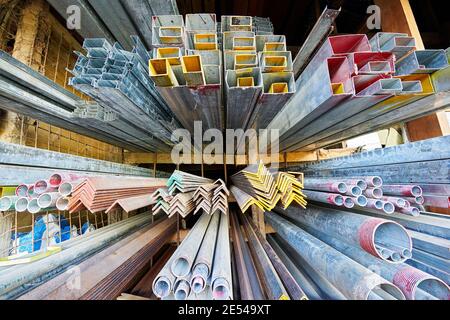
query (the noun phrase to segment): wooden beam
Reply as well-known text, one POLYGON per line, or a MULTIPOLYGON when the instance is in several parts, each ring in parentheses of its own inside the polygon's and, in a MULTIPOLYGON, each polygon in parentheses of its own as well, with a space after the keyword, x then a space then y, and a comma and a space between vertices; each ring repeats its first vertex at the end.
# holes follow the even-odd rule
MULTIPOLYGON (((421 50, 425 49, 424 43, 412 9, 409 0, 375 0, 375 4, 381 7, 382 28, 384 32, 395 32, 406 33, 412 36, 416 39, 417 49, 421 50)), ((440 112, 435 114, 414 120, 406 124, 407 133, 410 141, 413 142, 450 134, 450 130, 445 112, 440 112)))
MULTIPOLYGON (((278 162, 273 164, 298 163, 315 161, 346 156, 355 153, 356 148, 347 148, 345 149, 340 149, 328 150, 322 149, 317 151, 299 152, 293 152, 279 155, 278 162)), ((140 153, 124 152, 124 163, 133 165, 146 164, 155 165, 155 159, 157 163, 162 165, 167 164, 174 164, 171 157, 171 154, 163 154, 159 153, 156 155, 152 153, 140 153)), ((235 156, 235 162, 231 165, 248 165, 248 155, 235 156)), ((264 163, 269 164, 275 162, 270 157, 263 155, 258 156, 264 163)), ((221 154, 220 159, 215 165, 220 165, 224 164, 224 158, 221 154)), ((193 155, 192 157, 192 164, 202 165, 202 163, 196 163, 193 155)))
POLYGON ((408 0, 376 0, 373 2, 381 8, 382 28, 384 32, 391 32, 406 33, 414 37, 416 40, 418 50, 423 50, 425 47, 417 24, 410 4, 408 0))

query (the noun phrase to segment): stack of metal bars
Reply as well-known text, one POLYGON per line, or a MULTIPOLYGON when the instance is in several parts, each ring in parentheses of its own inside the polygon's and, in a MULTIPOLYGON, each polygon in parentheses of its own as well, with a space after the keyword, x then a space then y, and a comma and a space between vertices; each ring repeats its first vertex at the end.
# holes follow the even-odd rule
POLYGON ((275 176, 277 187, 282 196, 281 197, 281 203, 285 209, 289 207, 292 203, 296 203, 304 208, 306 208, 307 203, 305 195, 303 191, 304 185, 304 177, 302 173, 290 172, 276 172, 275 176))
POLYGON ((218 212, 220 212, 224 214, 228 214, 228 197, 230 196, 230 192, 226 186, 225 182, 219 179, 216 183, 201 186, 197 189, 194 195, 194 200, 196 204, 195 214, 202 210, 205 213, 209 215, 218 212))
MULTIPOLYGON (((73 112, 79 107, 87 106, 85 102, 77 96, 51 81, 34 70, 5 53, 0 51, 0 99, 3 109, 22 114, 55 126, 59 127, 118 146, 122 147, 128 150, 138 152, 155 150, 154 148, 146 143, 137 140, 126 131, 119 130, 114 126, 117 120, 111 121, 111 126, 106 122, 96 121, 97 125, 94 126, 85 119, 79 118, 73 112)), ((130 132, 134 132, 137 129, 131 127, 130 132)), ((121 126, 128 124, 121 122, 121 126)))
MULTIPOLYGON (((423 198, 432 197, 436 194, 445 194, 448 201, 448 186, 450 182, 447 170, 449 163, 449 152, 448 148, 450 137, 441 137, 432 139, 345 157, 297 166, 294 170, 301 170, 305 173, 306 179, 345 179, 350 176, 359 177, 379 176, 384 182, 383 187, 385 192, 391 197, 410 202, 413 207, 416 198, 410 197, 412 192, 420 192, 419 186, 423 192, 423 198)), ((440 279, 448 284, 450 280, 447 272, 450 258, 448 249, 450 245, 450 226, 448 217, 436 212, 438 208, 432 207, 434 203, 430 202, 420 209, 420 216, 411 216, 396 212, 388 213, 369 207, 355 207, 351 210, 344 207, 339 208, 340 212, 346 212, 350 211, 359 215, 397 222, 406 228, 411 236, 413 245, 412 256, 406 260, 407 264, 421 271, 440 279)), ((322 206, 321 211, 336 212, 330 204, 323 204, 319 201, 314 201, 322 206)), ((448 202, 443 205, 443 209, 448 211, 448 202)), ((417 283, 409 287, 415 288, 417 283)), ((424 280, 422 288, 426 285, 424 280)))
POLYGON ((128 135, 127 141, 144 144, 148 150, 159 151, 168 151, 173 143, 171 139, 172 131, 182 127, 176 119, 156 90, 148 74, 148 67, 147 62, 150 56, 138 38, 133 36, 135 46, 131 52, 123 50, 117 42, 113 45, 103 39, 85 39, 83 48, 88 52, 87 57, 78 52, 79 57, 72 72, 74 76, 68 80, 71 86, 84 93, 103 106, 105 111, 116 114, 116 118, 113 122, 108 119, 89 119, 100 127, 111 126, 124 136, 128 135))
POLYGON ((155 28, 165 29, 164 28, 181 30, 182 36, 177 42, 171 43, 155 39, 153 57, 150 61, 150 75, 158 89, 170 108, 181 122, 186 129, 194 133, 194 121, 202 121, 204 131, 212 128, 223 129, 221 52, 219 48, 216 17, 214 14, 187 14, 185 24, 182 16, 175 16, 169 19, 172 16, 153 17, 159 23, 155 28))
POLYGON ((204 213, 155 279, 153 285, 153 291, 156 296, 164 300, 233 300, 233 285, 231 269, 231 258, 229 232, 229 220, 228 215, 222 214, 209 215, 204 213))
POLYGON ((445 279, 411 266, 411 258, 412 244, 411 237, 408 231, 395 222, 385 219, 376 218, 346 211, 340 211, 312 206, 306 210, 292 207, 288 210, 277 208, 275 213, 266 213, 266 220, 279 234, 268 238, 270 242, 291 271, 297 273, 299 282, 308 284, 316 289, 313 295, 320 299, 354 299, 387 300, 401 299, 416 300, 449 300, 450 289, 445 279), (369 278, 370 270, 377 270, 377 281, 369 283, 348 281, 347 272, 357 277, 361 276, 375 280, 374 273, 369 278), (355 288, 362 285, 366 287, 359 293, 363 296, 357 297, 355 288), (326 258, 328 268, 324 269, 321 265, 326 258), (335 265, 330 265, 330 260, 335 265))
POLYGON ((194 192, 189 192, 187 193, 179 193, 173 196, 172 200, 171 200, 169 206, 170 204, 168 215, 169 217, 178 216, 178 215, 182 217, 182 218, 186 218, 190 213, 194 212, 195 208, 194 197, 194 192))
POLYGON ((170 207, 170 203, 173 198, 174 197, 169 194, 168 188, 160 188, 153 193, 152 196, 155 202, 155 204, 152 209, 153 215, 157 215, 161 212, 162 212, 167 215, 169 215, 170 207))
POLYGON ((247 168, 231 177, 234 186, 257 200, 257 204, 263 211, 271 211, 281 199, 281 195, 278 190, 276 182, 274 177, 261 161, 258 165, 249 165, 247 168))
POLYGON ((415 42, 408 36, 395 34, 389 38, 386 33, 375 35, 373 49, 366 35, 352 35, 336 36, 328 38, 296 82, 297 92, 279 114, 271 122, 268 129, 280 129, 280 151, 313 150, 343 140, 342 138, 354 136, 368 132, 367 128, 378 129, 382 126, 444 108, 448 104, 450 97, 447 87, 440 85, 444 82, 441 73, 448 74, 448 59, 444 50, 415 50, 415 42), (439 76, 430 79, 430 75, 439 71, 439 76), (432 87, 437 87, 439 94, 432 95, 437 91, 432 87))
POLYGON ((392 184, 388 185, 384 184, 382 178, 377 176, 368 176, 364 177, 328 178, 309 178, 305 179, 305 193, 309 199, 319 202, 341 207, 350 208, 356 207, 363 208, 367 207, 376 210, 389 214, 397 213, 418 217, 421 211, 425 211, 424 205, 423 189, 418 185, 392 184))
POLYGON ((173 195, 180 192, 183 193, 191 192, 195 192, 197 189, 199 187, 206 184, 210 184, 214 182, 213 180, 201 177, 191 174, 177 170, 176 170, 169 179, 167 183, 168 190, 170 195, 173 195))
POLYGON ((228 129, 246 129, 255 107, 257 101, 262 91, 262 81, 256 49, 256 38, 253 29, 253 18, 249 16, 222 16, 222 29, 224 60, 225 84, 226 108, 226 125, 228 129))
POLYGON ((230 193, 225 183, 220 179, 215 181, 176 170, 167 182, 167 188, 162 188, 157 190, 153 193, 152 198, 156 204, 153 208, 153 215, 163 212, 171 217, 178 214, 185 218, 192 213, 196 214, 201 211, 208 215, 212 215, 218 213, 228 214, 228 200, 230 193))
POLYGON ((149 198, 153 192, 167 184, 167 179, 141 178, 129 178, 107 177, 88 177, 81 182, 73 191, 72 196, 69 200, 68 208, 69 212, 77 212, 81 210, 86 209, 93 213, 104 211, 111 207, 115 201, 121 198, 129 198, 132 196, 137 196, 147 194, 149 198))
POLYGON ((294 172, 280 172, 268 170, 261 161, 256 165, 252 165, 243 170, 232 177, 233 186, 230 189, 236 200, 242 212, 245 213, 250 207, 254 205, 265 211, 270 211, 280 202, 285 208, 289 207, 293 202, 305 208, 307 204, 306 197, 302 190, 304 186, 303 183, 304 179, 302 173, 294 172))

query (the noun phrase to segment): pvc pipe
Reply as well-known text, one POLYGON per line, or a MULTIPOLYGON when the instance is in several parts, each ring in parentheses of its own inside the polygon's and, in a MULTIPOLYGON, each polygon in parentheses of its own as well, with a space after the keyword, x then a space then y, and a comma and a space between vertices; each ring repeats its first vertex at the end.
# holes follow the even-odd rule
POLYGON ((56 203, 59 198, 60 198, 60 194, 57 192, 53 192, 55 193, 47 193, 40 195, 37 201, 38 201, 38 206, 42 209, 56 208, 56 203))
POLYGON ((31 200, 30 200, 27 207, 27 211, 30 213, 35 214, 39 213, 41 210, 41 209, 38 203, 38 199, 36 198, 31 200))
POLYGON ((69 198, 62 196, 63 197, 59 197, 56 202, 56 208, 60 211, 67 211, 69 206, 69 198))
POLYGON ((59 186, 58 191, 62 196, 70 196, 75 188, 82 182, 76 181, 74 182, 64 182, 59 186))
POLYGON ((388 201, 383 201, 383 211, 388 214, 393 214, 395 211, 395 205, 388 201))
POLYGON ((57 190, 58 189, 51 186, 49 181, 45 180, 39 180, 41 181, 37 181, 34 185, 34 193, 38 195, 41 195, 45 193, 49 193, 57 190))
POLYGON ((420 210, 418 208, 410 206, 410 207, 405 208, 401 208, 396 211, 398 212, 407 215, 411 216, 416 217, 420 216, 420 210))
POLYGON ((82 180, 80 179, 84 178, 78 175, 66 173, 55 173, 48 180, 51 187, 56 188, 58 188, 62 183, 67 182, 72 182, 82 180))
POLYGON ((183 279, 177 282, 176 287, 174 294, 175 294, 175 299, 179 301, 182 300, 187 300, 191 290, 189 282, 183 279))
POLYGON ((381 177, 377 176, 368 176, 360 179, 364 179, 367 184, 369 188, 381 188, 383 184, 383 180, 381 177))
POLYGON ((347 186, 356 186, 360 188, 361 190, 365 190, 368 188, 368 184, 362 179, 338 179, 338 180, 343 182, 347 184, 347 186))
POLYGON ((268 212, 266 216, 268 222, 295 250, 304 259, 318 272, 331 282, 347 299, 356 300, 367 300, 371 292, 379 288, 383 289, 393 295, 398 299, 405 299, 400 290, 395 286, 371 271, 336 250, 303 230, 272 212, 268 212))
POLYGON ((220 216, 219 214, 214 214, 211 219, 207 230, 201 246, 198 252, 197 257, 194 264, 192 276, 191 286, 192 291, 197 294, 201 293, 205 289, 207 281, 211 275, 215 249, 220 216))
POLYGON ((28 190, 31 185, 27 185, 24 184, 20 185, 16 188, 16 196, 21 197, 27 197, 28 195, 28 190))
POLYGON ((4 212, 8 211, 13 210, 15 209, 15 205, 19 198, 16 196, 6 196, 8 197, 4 197, 0 198, 0 212, 4 212))
MULTIPOLYGON (((383 255, 377 250, 376 246, 382 244, 388 249, 398 253, 397 248, 412 250, 412 241, 407 231, 399 224, 388 220, 368 217, 348 212, 311 206, 305 210, 300 208, 291 207, 286 210, 276 207, 275 212, 287 217, 294 221, 310 227, 322 230, 328 234, 341 239, 346 242, 361 248, 376 257, 383 259, 383 255)), ((406 259, 402 259, 394 262, 402 262, 406 259)))
POLYGON ((29 201, 27 197, 22 197, 18 199, 15 205, 15 209, 18 213, 22 213, 27 211, 29 201))
POLYGON ((361 196, 363 192, 361 188, 357 186, 351 186, 350 184, 348 191, 344 194, 351 197, 356 197, 361 196))
POLYGON ((367 199, 367 207, 372 209, 379 210, 383 210, 383 206, 384 202, 380 200, 374 199, 367 199))
POLYGON ((407 207, 407 201, 402 198, 386 196, 384 196, 380 199, 387 202, 390 202, 394 204, 396 208, 403 208, 407 207))
POLYGON ((368 199, 364 196, 363 195, 353 198, 351 198, 355 204, 356 205, 360 207, 366 207, 368 203, 368 199))

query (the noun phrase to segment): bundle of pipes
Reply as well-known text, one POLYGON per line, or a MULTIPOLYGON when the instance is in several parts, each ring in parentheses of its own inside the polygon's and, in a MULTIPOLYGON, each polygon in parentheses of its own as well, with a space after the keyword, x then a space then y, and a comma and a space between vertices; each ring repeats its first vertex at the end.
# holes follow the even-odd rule
MULTIPOLYGON (((393 198, 402 198, 412 202, 415 198, 407 197, 420 190, 410 186, 420 186, 425 196, 434 199, 442 197, 447 201, 450 182, 448 174, 450 137, 437 138, 388 148, 375 150, 339 158, 300 165, 290 169, 304 171, 307 178, 318 179, 347 179, 351 177, 378 176, 384 180, 384 186, 391 186, 384 191, 390 193, 393 198), (398 191, 400 186, 405 193, 398 191), (436 196, 440 193, 444 196, 436 196)), ((391 214, 365 207, 364 209, 356 208, 351 211, 370 217, 380 218, 396 222, 405 227, 412 238, 413 242, 412 258, 407 260, 407 264, 440 279, 446 283, 450 283, 448 272, 450 261, 449 249, 450 245, 450 222, 447 216, 432 212, 422 211, 420 216, 416 217, 395 212, 391 214)), ((426 207, 427 210, 438 211, 438 207, 426 207)), ((443 201, 444 210, 448 209, 448 205, 443 201)))
POLYGON ((450 71, 445 50, 415 50, 414 39, 406 35, 379 33, 372 38, 372 43, 379 43, 372 46, 366 35, 349 35, 329 37, 322 46, 296 82, 297 92, 270 124, 267 129, 280 129, 280 147, 281 151, 313 150, 392 124, 445 108, 450 99, 446 77, 450 71))
POLYGON ((422 196, 422 187, 415 185, 384 185, 382 177, 374 176, 369 176, 365 177, 327 178, 305 178, 305 190, 304 192, 308 199, 313 201, 351 209, 356 206, 360 208, 368 208, 381 211, 389 214, 398 213, 418 217, 421 211, 426 211, 423 207, 424 200, 422 196))
POLYGON ((204 130, 215 128, 223 130, 222 89, 222 62, 218 39, 216 14, 187 14, 185 25, 183 16, 159 16, 153 17, 153 58, 149 62, 150 76, 154 82, 159 92, 175 115, 186 129, 194 133, 194 121, 202 121, 204 130))
POLYGON ((292 96, 295 92, 295 84, 293 72, 292 54, 287 50, 286 37, 281 35, 274 35, 270 32, 266 34, 260 33, 255 35, 251 17, 222 16, 223 43, 226 78, 227 118, 227 127, 233 129, 264 129, 292 96))
POLYGON ((150 198, 149 202, 153 203, 151 194, 156 190, 166 185, 168 179, 138 178, 99 177, 89 177, 82 180, 80 184, 75 187, 73 191, 72 196, 69 200, 68 209, 71 213, 86 209, 93 213, 105 211, 115 206, 115 202, 120 199, 128 199, 132 197, 143 196, 150 198))
POLYGON ((152 210, 155 215, 162 211, 171 217, 178 214, 184 218, 193 212, 196 214, 202 210, 209 215, 219 213, 228 214, 228 198, 230 193, 226 186, 225 182, 219 179, 215 182, 211 180, 176 170, 167 182, 167 188, 158 189, 152 196, 156 204, 152 210))
MULTIPOLYGON (((43 265, 48 261, 41 263, 34 263, 20 268, 25 277, 20 279, 19 284, 27 283, 36 279, 31 286, 23 286, 18 300, 72 300, 85 299, 112 300, 133 286, 141 274, 146 271, 152 259, 168 241, 176 231, 176 219, 160 219, 151 225, 151 215, 146 213, 109 226, 90 234, 82 241, 78 240, 66 244, 62 252, 57 256, 52 257, 52 264, 43 265), (71 276, 71 272, 64 272, 68 266, 77 268, 83 280, 75 290, 67 290, 67 284, 71 276), (49 268, 49 265, 56 269, 43 275, 40 273, 49 268), (34 266, 35 272, 29 275, 30 271, 34 266)), ((11 280, 18 276, 13 272, 11 280)), ((9 290, 13 288, 5 287, 9 290)))
POLYGON ((14 193, 4 197, 0 198, 0 212, 15 211, 19 213, 27 212, 34 214, 45 211, 50 211, 54 210, 65 211, 68 209, 68 205, 69 199, 75 186, 79 185, 86 176, 74 174, 69 174, 55 173, 45 180, 39 180, 35 183, 30 185, 24 184, 20 185, 14 189, 14 193))
POLYGON ((147 62, 150 56, 138 37, 132 36, 135 46, 131 52, 124 50, 117 42, 113 45, 105 39, 85 39, 83 46, 87 53, 87 57, 78 52, 78 59, 72 71, 73 77, 69 79, 69 84, 93 99, 101 106, 96 107, 89 103, 80 105, 72 115, 82 119, 92 127, 105 128, 115 128, 115 134, 125 141, 136 144, 149 151, 168 151, 173 144, 171 140, 171 132, 181 126, 176 119, 156 90, 148 74, 148 66, 147 62))
MULTIPOLYGON (((87 258, 112 245, 123 238, 132 234, 142 228, 148 228, 152 221, 151 215, 147 214, 141 214, 114 224, 109 225, 105 227, 90 233, 83 237, 69 240, 61 243, 61 251, 48 257, 45 259, 17 266, 9 267, 3 267, 0 271, 0 297, 2 300, 7 299, 16 299, 28 292, 35 289, 39 290, 41 285, 43 285, 41 293, 46 294, 49 292, 45 284, 61 287, 58 294, 76 294, 77 290, 67 290, 66 286, 67 282, 58 278, 59 275, 65 279, 70 278, 71 273, 66 272, 70 266, 80 263, 87 258)), ((98 273, 90 273, 91 276, 98 273)), ((108 255, 110 258, 115 255, 108 255)), ((123 244, 117 246, 120 248, 123 244)))
MULTIPOLYGON (((5 52, 0 51, 0 101, 3 109, 28 116, 43 122, 103 141, 135 152, 152 150, 138 141, 131 139, 127 133, 128 131, 123 132, 112 126, 109 126, 97 121, 97 125, 93 126, 83 119, 75 117, 73 113, 77 108, 81 108, 86 104, 83 100, 26 65, 13 58, 5 52)), ((133 132, 137 130, 131 127, 128 132, 133 132)))
MULTIPOLYGON (((324 295, 336 300, 342 296, 346 299, 388 299, 405 297, 409 300, 450 300, 450 289, 444 280, 417 268, 408 265, 411 254, 411 240, 407 232, 400 225, 384 219, 365 217, 361 215, 316 207, 311 207, 306 210, 299 208, 291 208, 287 211, 277 208, 276 213, 266 213, 266 219, 278 233, 277 237, 272 235, 269 240, 284 262, 297 274, 302 274, 301 281, 307 276, 309 284, 316 287, 316 291, 319 300, 324 295), (344 274, 351 273, 353 280, 356 275, 372 272, 368 270, 376 270, 381 277, 374 283, 351 281, 340 277, 344 274), (321 267, 321 259, 327 259, 328 263, 332 260, 339 264, 325 269, 321 267), (370 288, 381 280, 381 287, 382 291, 370 288), (360 291, 355 289, 362 284, 367 287, 360 291), (364 296, 357 297, 353 294, 357 291, 364 296), (387 287, 391 289, 390 296, 386 295, 387 287), (326 282, 332 285, 331 290, 326 282), (320 254, 315 254, 320 248, 320 254), (393 294, 394 287, 397 292, 393 294), (310 267, 314 269, 312 273, 310 267)), ((374 279, 373 274, 367 278, 374 279)))
POLYGON ((231 177, 233 184, 231 190, 239 206, 244 214, 254 204, 264 211, 271 211, 281 201, 284 207, 288 207, 294 202, 304 207, 307 205, 304 194, 302 193, 303 183, 303 174, 293 172, 285 173, 273 173, 265 167, 262 161, 255 165, 251 165, 231 177))
MULTIPOLYGON (((303 290, 286 267, 281 261, 276 253, 251 220, 241 213, 239 216, 248 240, 248 247, 253 257, 254 267, 257 271, 256 277, 259 276, 259 280, 266 298, 270 300, 306 300, 308 299, 303 290)), ((232 221, 233 235, 238 239, 241 232, 239 224, 236 213, 234 211, 232 215, 232 221)), ((240 282, 246 282, 248 278, 248 273, 251 269, 247 271, 241 270, 237 275, 240 282)), ((243 287, 240 294, 246 296, 253 293, 251 288, 243 287)), ((241 247, 242 243, 238 242, 235 246, 237 252, 242 254, 245 249, 241 247)), ((240 261, 241 268, 243 261, 240 261)), ((257 286, 257 281, 253 286, 257 286)), ((259 290, 256 288, 257 295, 259 290)), ((238 256, 238 260, 241 258, 238 256)))
POLYGON ((231 268, 231 258, 229 232, 229 220, 228 215, 222 214, 209 215, 203 214, 179 247, 156 278, 153 284, 153 292, 158 298, 165 299, 188 300, 233 300, 233 294, 231 268))

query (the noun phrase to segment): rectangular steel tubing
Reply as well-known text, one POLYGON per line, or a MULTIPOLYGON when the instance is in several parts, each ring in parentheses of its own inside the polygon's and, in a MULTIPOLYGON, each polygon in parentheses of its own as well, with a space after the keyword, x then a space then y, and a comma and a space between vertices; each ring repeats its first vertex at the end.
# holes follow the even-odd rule
POLYGON ((435 112, 447 109, 450 102, 450 93, 443 92, 431 95, 406 105, 400 108, 397 108, 379 116, 360 125, 351 128, 332 137, 332 139, 303 148, 303 150, 314 150, 347 139, 377 130, 387 128, 398 121, 407 122, 435 112))
POLYGON ((261 74, 259 68, 254 68, 252 69, 247 69, 234 71, 229 69, 226 73, 225 93, 226 99, 226 124, 228 129, 242 129, 247 130, 249 122, 263 87, 261 74), (238 87, 238 79, 243 77, 253 77, 255 85, 250 87, 238 87))
MULTIPOLYGON (((332 126, 352 117, 352 116, 373 106, 391 97, 393 94, 382 94, 378 95, 353 96, 339 104, 317 119, 306 124, 290 138, 283 141, 280 145, 280 150, 287 150, 291 151, 300 149, 300 145, 302 145, 304 140, 311 137, 316 138, 316 134, 332 126), (303 141, 299 144, 297 141, 303 141)), ((396 84, 400 85, 400 80, 396 78, 396 84)), ((352 81, 357 81, 355 76, 352 81)), ((383 81, 383 79, 375 81, 378 82, 383 81)))
POLYGON ((296 86, 297 92, 269 125, 267 129, 280 129, 280 143, 296 134, 298 130, 319 117, 352 95, 353 91, 350 75, 351 74, 347 58, 343 57, 338 58, 330 58, 323 61, 318 60, 311 62, 297 81, 296 86), (332 88, 332 83, 338 83, 343 84, 344 90, 341 92, 335 92, 332 88), (300 109, 299 105, 303 106, 300 109))

